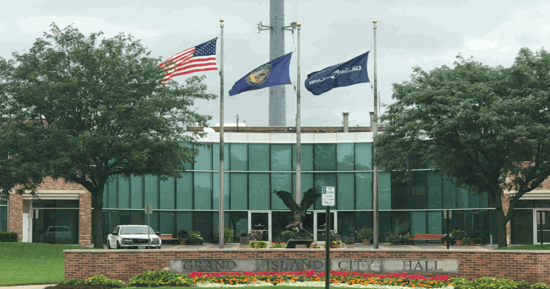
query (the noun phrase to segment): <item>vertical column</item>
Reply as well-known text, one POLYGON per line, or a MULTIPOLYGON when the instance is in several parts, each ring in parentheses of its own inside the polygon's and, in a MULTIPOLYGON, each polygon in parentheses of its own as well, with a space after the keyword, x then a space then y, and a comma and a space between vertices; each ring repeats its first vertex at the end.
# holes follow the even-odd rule
MULTIPOLYGON (((270 32, 270 60, 272 60, 283 55, 284 55, 284 0, 270 0, 270 25, 272 28, 270 32)), ((269 126, 286 126, 286 110, 285 87, 284 85, 278 85, 269 87, 269 126)))
POLYGON ((22 242, 22 238, 23 224, 22 226, 23 218, 23 196, 14 192, 9 194, 9 209, 8 213, 9 217, 8 230, 10 232, 16 232, 18 235, 18 242, 22 242))
POLYGON ((78 242, 79 246, 92 246, 91 237, 92 215, 91 193, 86 190, 79 195, 79 240, 78 242))

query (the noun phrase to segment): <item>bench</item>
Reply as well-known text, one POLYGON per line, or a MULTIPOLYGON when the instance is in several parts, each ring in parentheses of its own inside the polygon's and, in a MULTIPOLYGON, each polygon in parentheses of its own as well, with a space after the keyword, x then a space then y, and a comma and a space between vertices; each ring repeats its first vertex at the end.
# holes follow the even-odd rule
POLYGON ((409 238, 410 241, 440 241, 442 237, 446 236, 446 234, 416 234, 415 233, 414 238, 409 238))
POLYGON ((160 234, 158 235, 160 239, 161 239, 163 243, 166 241, 171 241, 175 242, 179 239, 177 238, 172 238, 174 237, 170 234, 160 234))

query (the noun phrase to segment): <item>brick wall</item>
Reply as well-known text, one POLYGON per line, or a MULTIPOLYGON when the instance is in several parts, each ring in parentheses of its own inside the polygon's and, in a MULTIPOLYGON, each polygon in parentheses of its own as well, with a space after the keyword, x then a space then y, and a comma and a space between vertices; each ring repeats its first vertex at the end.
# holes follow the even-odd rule
MULTIPOLYGON (((235 250, 199 250, 195 251, 177 250, 65 250, 65 281, 72 278, 84 279, 97 275, 101 275, 126 282, 132 277, 142 273, 146 270, 158 270, 168 266, 168 259, 203 259, 248 258, 252 259, 261 258, 309 258, 324 259, 324 250, 299 249, 259 250, 234 249, 235 250)), ((457 259, 459 263, 459 273, 446 273, 442 274, 426 273, 422 271, 411 271, 406 273, 411 274, 415 273, 430 277, 440 275, 445 275, 453 277, 465 277, 471 280, 486 276, 528 281, 532 284, 539 282, 550 283, 550 275, 548 271, 550 264, 550 253, 542 251, 523 251, 463 250, 449 251, 445 250, 415 251, 384 250, 378 251, 367 251, 336 249, 330 253, 330 258, 360 258, 385 259, 389 258, 402 259, 457 259)))
POLYGON ((79 195, 79 246, 92 246, 91 237, 92 212, 91 197, 91 193, 87 191, 84 193, 79 195))
POLYGON ((22 242, 22 238, 23 224, 22 226, 23 218, 23 196, 13 193, 9 195, 9 213, 8 211, 9 216, 8 231, 11 232, 16 232, 18 235, 18 242, 22 242))
MULTIPOLYGON (((91 246, 91 194, 84 187, 79 184, 66 182, 62 177, 56 180, 50 177, 46 177, 38 187, 37 185, 37 191, 46 190, 56 190, 60 191, 67 190, 83 190, 86 192, 80 195, 79 228, 79 245, 84 246, 91 246)), ((9 215, 8 232, 17 232, 19 242, 22 242, 23 224, 23 213, 30 213, 30 208, 31 200, 23 200, 23 196, 16 193, 10 193, 9 198, 9 215)))

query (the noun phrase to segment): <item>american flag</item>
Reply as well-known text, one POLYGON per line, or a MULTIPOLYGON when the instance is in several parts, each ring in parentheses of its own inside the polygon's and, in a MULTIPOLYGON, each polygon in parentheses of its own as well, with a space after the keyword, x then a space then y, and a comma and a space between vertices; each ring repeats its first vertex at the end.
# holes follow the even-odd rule
POLYGON ((217 70, 216 57, 216 46, 217 36, 216 38, 196 46, 187 49, 178 53, 162 62, 158 66, 163 68, 166 73, 162 81, 163 86, 164 85, 169 82, 172 77, 196 72, 213 70, 217 70))

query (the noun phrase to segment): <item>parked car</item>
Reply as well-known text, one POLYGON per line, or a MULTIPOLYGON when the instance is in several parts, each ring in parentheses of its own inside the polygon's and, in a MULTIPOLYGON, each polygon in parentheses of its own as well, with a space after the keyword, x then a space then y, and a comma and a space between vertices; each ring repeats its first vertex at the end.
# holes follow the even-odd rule
POLYGON ((119 225, 115 227, 112 233, 108 235, 107 240, 107 249, 128 249, 133 248, 142 249, 146 249, 148 245, 148 232, 150 239, 150 248, 155 248, 160 249, 162 241, 155 233, 150 226, 144 225, 119 225))
POLYGON ((46 236, 45 234, 46 242, 47 243, 54 243, 61 242, 66 243, 71 241, 72 239, 72 235, 70 230, 68 226, 49 226, 46 231, 46 236))

